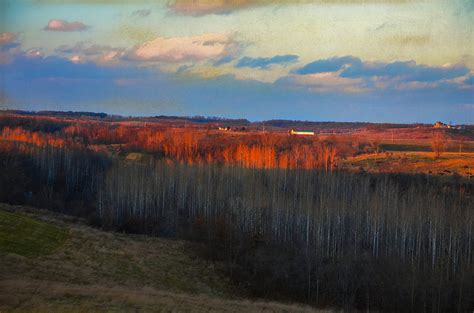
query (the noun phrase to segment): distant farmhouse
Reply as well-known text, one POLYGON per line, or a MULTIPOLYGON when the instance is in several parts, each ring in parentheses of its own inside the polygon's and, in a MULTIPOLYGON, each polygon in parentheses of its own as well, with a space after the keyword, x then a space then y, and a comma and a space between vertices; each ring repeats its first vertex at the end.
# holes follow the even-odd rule
POLYGON ((314 131, 302 130, 295 130, 291 129, 288 133, 291 135, 308 136, 314 136, 314 131))
POLYGON ((452 128, 452 126, 448 124, 446 124, 440 121, 437 121, 433 126, 433 128, 452 128))
POLYGON ((461 125, 456 126, 454 125, 446 124, 440 121, 437 121, 433 126, 433 128, 440 129, 455 129, 460 130, 465 128, 461 125))
POLYGON ((244 126, 236 127, 225 126, 227 127, 218 127, 218 130, 221 131, 234 131, 243 132, 247 130, 248 129, 244 126))

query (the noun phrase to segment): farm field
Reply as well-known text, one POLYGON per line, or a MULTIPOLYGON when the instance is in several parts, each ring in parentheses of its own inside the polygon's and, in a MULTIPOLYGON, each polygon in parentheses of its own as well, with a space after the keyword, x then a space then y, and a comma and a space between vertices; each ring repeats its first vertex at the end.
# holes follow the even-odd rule
POLYGON ((373 173, 400 173, 423 174, 443 176, 457 174, 469 178, 474 176, 474 153, 461 153, 449 152, 443 153, 439 158, 435 158, 433 152, 417 152, 409 151, 405 152, 397 151, 375 154, 365 154, 345 159, 340 162, 340 168, 344 170, 357 171, 365 171, 373 173))

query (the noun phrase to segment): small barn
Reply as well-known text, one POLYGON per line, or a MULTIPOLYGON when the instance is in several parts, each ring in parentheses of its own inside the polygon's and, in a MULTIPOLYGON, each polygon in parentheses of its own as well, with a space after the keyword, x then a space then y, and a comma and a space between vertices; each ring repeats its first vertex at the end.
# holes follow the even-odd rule
POLYGON ((452 128, 452 126, 448 124, 446 124, 440 121, 437 121, 433 126, 433 128, 452 128))
POLYGON ((315 135, 314 131, 304 130, 296 130, 292 129, 288 132, 290 135, 305 136, 313 136, 315 135))

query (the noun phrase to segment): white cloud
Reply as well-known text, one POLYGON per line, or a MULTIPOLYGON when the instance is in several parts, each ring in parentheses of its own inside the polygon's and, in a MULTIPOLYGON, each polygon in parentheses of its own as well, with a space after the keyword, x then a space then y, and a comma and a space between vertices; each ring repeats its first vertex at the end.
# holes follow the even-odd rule
POLYGON ((83 62, 83 58, 82 57, 78 55, 75 55, 69 58, 69 60, 73 63, 79 63, 83 62))
POLYGON ((35 48, 33 48, 28 50, 24 53, 27 58, 36 58, 43 57, 44 55, 43 51, 41 49, 35 48))
POLYGON ((235 47, 235 43, 230 33, 206 33, 198 36, 186 37, 174 37, 172 38, 158 37, 135 48, 131 54, 131 58, 146 61, 161 61, 170 62, 197 61, 217 58, 232 53, 235 47))

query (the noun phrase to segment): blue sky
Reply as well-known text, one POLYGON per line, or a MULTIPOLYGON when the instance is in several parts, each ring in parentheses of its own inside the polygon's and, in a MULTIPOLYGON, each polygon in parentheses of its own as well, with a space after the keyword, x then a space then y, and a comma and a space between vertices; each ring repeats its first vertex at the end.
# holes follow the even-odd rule
POLYGON ((313 1, 229 0, 64 0, 3 0, 0 5, 0 107, 9 109, 98 111, 128 115, 201 115, 245 118, 256 120, 275 118, 326 121, 423 122, 441 120, 456 123, 474 123, 474 88, 473 84, 474 54, 474 7, 471 0, 440 1, 394 0, 317 0, 313 1))

